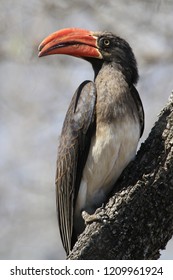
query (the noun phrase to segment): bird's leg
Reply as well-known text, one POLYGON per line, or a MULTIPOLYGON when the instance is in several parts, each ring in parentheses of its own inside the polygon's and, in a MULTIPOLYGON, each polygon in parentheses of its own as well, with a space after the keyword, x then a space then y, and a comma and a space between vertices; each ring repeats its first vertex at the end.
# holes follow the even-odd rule
POLYGON ((108 215, 104 213, 102 206, 101 208, 98 208, 103 210, 99 211, 99 213, 89 214, 85 211, 82 211, 82 217, 84 220, 86 225, 89 224, 91 224, 93 222, 105 223, 109 220, 109 216, 108 215))

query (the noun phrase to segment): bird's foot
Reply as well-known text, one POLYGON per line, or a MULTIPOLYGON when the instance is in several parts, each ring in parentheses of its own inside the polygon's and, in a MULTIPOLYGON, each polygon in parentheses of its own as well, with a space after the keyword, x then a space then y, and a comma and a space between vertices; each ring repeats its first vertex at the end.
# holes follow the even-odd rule
POLYGON ((93 222, 106 223, 109 219, 108 215, 104 213, 97 213, 91 214, 91 215, 86 212, 87 211, 82 211, 82 216, 85 222, 85 224, 91 224, 93 222))

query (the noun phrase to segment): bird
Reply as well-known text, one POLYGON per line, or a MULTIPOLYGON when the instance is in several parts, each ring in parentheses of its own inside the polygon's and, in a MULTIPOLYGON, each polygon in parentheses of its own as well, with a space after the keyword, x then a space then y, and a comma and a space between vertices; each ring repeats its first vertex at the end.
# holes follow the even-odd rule
POLYGON ((73 27, 59 30, 51 34, 44 39, 39 46, 39 51, 38 56, 41 57, 49 55, 60 54, 68 55, 83 59, 91 64, 94 72, 94 77, 93 81, 87 80, 80 84, 73 96, 65 117, 59 142, 56 172, 56 201, 59 226, 62 243, 67 255, 69 255, 79 235, 85 228, 86 224, 82 216, 83 210, 91 216, 98 207, 102 206, 108 198, 117 180, 125 168, 135 157, 139 141, 143 133, 144 127, 144 111, 141 99, 135 86, 139 78, 136 58, 128 42, 120 37, 108 31, 98 32, 73 27))

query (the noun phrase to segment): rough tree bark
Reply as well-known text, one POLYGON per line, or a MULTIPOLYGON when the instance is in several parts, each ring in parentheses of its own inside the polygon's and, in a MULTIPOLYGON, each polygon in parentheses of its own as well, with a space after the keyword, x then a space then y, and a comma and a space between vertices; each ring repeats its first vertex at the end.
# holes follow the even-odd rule
POLYGON ((85 230, 80 236, 72 251, 67 259, 127 259, 158 259, 160 255, 159 250, 164 249, 168 241, 173 236, 173 92, 169 101, 162 111, 147 140, 141 146, 134 161, 129 164, 116 184, 114 188, 114 192, 104 208, 97 209, 97 215, 104 217, 99 221, 99 220, 88 225, 85 230))

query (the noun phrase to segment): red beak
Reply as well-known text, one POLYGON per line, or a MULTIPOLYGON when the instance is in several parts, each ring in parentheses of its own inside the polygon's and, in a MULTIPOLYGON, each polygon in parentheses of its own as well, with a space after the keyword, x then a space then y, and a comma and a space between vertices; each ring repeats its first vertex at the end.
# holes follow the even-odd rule
POLYGON ((88 57, 92 57, 101 59, 103 57, 102 56, 97 46, 97 35, 90 31, 77 28, 66 28, 68 29, 63 29, 56 32, 50 35, 44 39, 38 48, 39 52, 38 56, 40 57, 53 54, 65 54, 83 58, 88 57))

